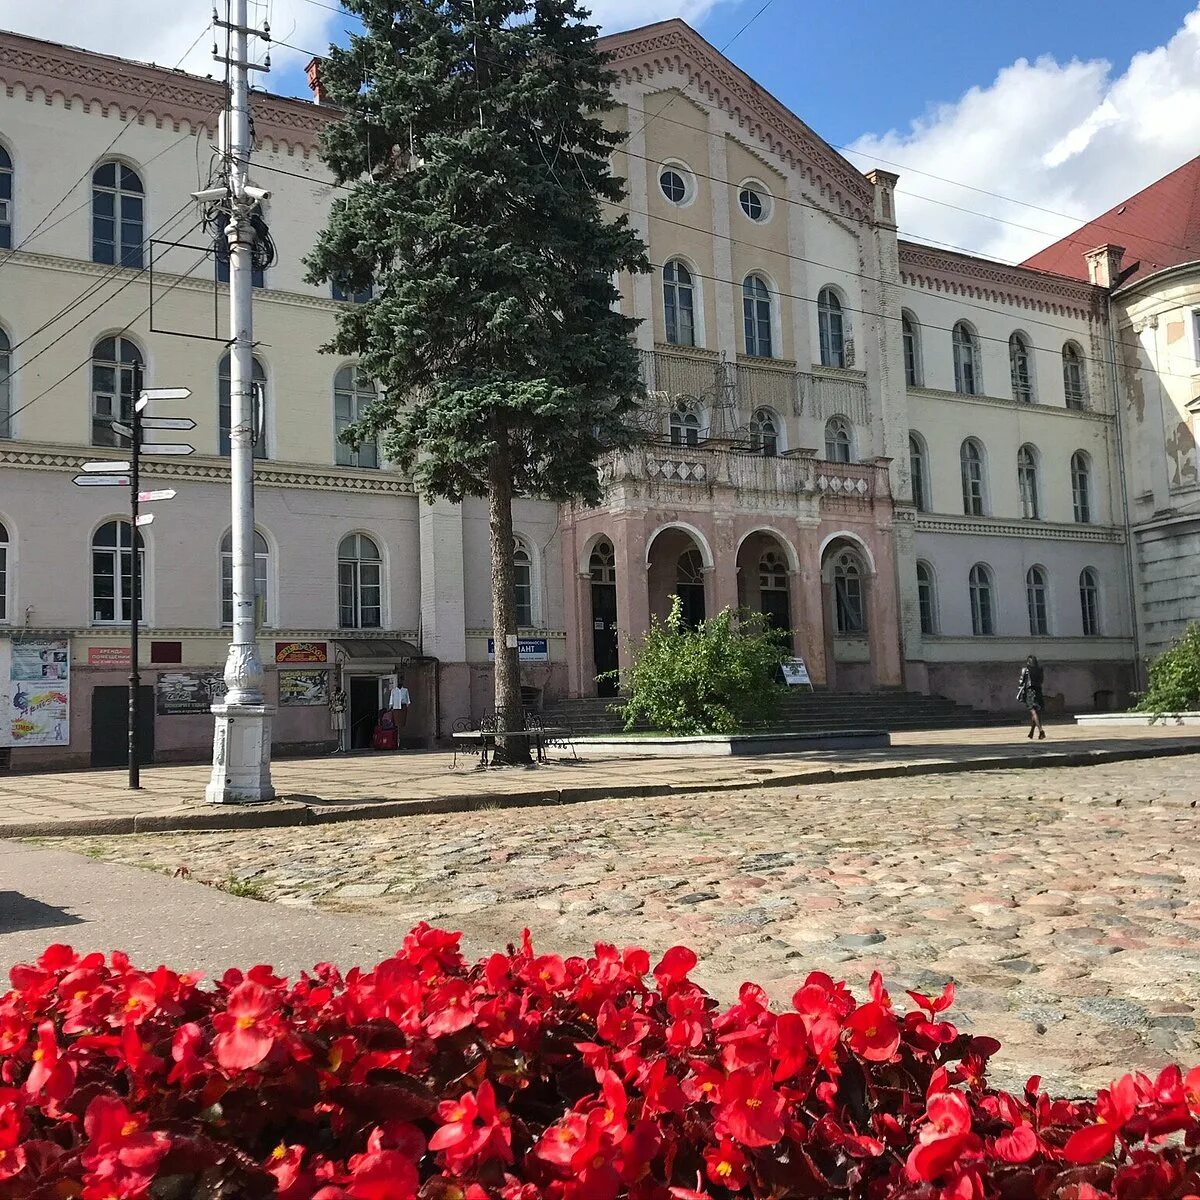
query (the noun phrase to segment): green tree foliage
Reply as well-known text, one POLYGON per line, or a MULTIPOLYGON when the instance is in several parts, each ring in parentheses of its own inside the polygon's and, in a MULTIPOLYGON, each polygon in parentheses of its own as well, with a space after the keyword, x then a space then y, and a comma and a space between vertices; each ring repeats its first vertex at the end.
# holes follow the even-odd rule
POLYGON ((693 629, 684 624, 680 599, 673 596, 671 611, 665 622, 654 617, 648 634, 634 656, 628 680, 630 696, 623 709, 627 730, 643 722, 653 729, 679 735, 730 734, 769 723, 776 713, 783 686, 772 681, 786 652, 783 636, 770 628, 762 614, 726 609, 693 629))
POLYGON ((1136 706, 1136 710, 1158 714, 1200 710, 1200 624, 1191 624, 1182 637, 1149 665, 1149 687, 1136 706))
POLYGON ((373 300, 341 311, 331 351, 354 356, 381 387, 381 398, 345 436, 351 442, 381 437, 389 458, 411 472, 422 494, 450 499, 489 497, 497 709, 519 713, 517 650, 505 648, 516 627, 512 567, 511 499, 516 494, 596 504, 600 496, 595 461, 605 450, 633 441, 631 414, 641 391, 632 319, 618 309, 617 273, 649 270, 644 246, 614 206, 624 197, 623 182, 611 176, 608 158, 623 136, 604 127, 612 80, 578 0, 342 0, 365 28, 323 63, 322 81, 343 115, 322 133, 322 156, 342 188, 308 264, 310 281, 334 281, 348 293, 374 288, 373 300))

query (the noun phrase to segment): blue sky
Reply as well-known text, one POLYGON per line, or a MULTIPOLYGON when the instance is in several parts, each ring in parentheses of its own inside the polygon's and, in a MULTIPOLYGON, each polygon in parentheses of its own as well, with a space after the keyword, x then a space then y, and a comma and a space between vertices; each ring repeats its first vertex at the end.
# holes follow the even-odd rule
MULTIPOLYGON (((611 32, 671 16, 684 16, 718 49, 729 43, 728 55, 832 144, 852 147, 851 160, 862 169, 881 163, 901 173, 899 215, 903 233, 1017 261, 1200 153, 1200 0, 776 0, 736 38, 764 0, 591 0, 598 20, 611 32)), ((205 73, 210 71, 207 0, 0 0, 0 27, 58 41, 66 34, 75 45, 205 73)), ((270 13, 275 36, 305 51, 322 51, 348 20, 329 9, 337 0, 250 0, 258 20, 270 13)), ((270 90, 307 97, 302 52, 276 46, 270 90)))

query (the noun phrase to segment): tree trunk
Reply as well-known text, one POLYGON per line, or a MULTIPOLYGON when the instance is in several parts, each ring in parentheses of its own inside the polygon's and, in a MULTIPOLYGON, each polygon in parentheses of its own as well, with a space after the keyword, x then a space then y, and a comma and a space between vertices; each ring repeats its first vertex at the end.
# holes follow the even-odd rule
MULTIPOLYGON (((499 421, 493 425, 493 437, 496 447, 489 460, 489 512, 494 655, 494 702, 500 731, 520 731, 525 729, 521 699, 513 562, 512 487, 509 449, 506 430, 499 421)), ((530 761, 529 738, 516 736, 498 738, 494 760, 499 765, 523 764, 530 761)))

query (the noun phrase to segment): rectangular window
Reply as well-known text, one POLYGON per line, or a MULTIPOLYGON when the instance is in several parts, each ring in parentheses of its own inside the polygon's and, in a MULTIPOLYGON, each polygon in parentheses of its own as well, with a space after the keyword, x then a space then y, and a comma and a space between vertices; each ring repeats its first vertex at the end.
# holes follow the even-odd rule
POLYGON ((7 617, 7 547, 0 543, 0 622, 5 621, 7 617))
POLYGON ((1192 312, 1193 322, 1194 352, 1196 365, 1200 369, 1200 308, 1192 312))
POLYGON ((920 579, 918 583, 918 596, 920 627, 923 635, 932 635, 936 634, 932 589, 932 585, 928 580, 920 579))

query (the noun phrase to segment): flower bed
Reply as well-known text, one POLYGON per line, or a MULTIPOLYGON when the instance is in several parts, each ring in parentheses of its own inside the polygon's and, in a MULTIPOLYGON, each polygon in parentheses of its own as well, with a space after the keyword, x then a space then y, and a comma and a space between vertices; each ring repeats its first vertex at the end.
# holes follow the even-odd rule
POLYGON ((590 959, 538 955, 528 941, 471 965, 459 954, 459 936, 421 925, 394 956, 370 971, 322 965, 290 984, 265 967, 229 972, 211 987, 171 970, 139 971, 121 954, 84 956, 54 945, 36 963, 12 969, 12 990, 0 999, 0 1197, 107 1200, 117 1197, 280 1197, 284 1200, 540 1200, 698 1200, 739 1195, 877 1200, 1180 1199, 1200 1195, 1200 1069, 1126 1076, 1091 1102, 1052 1101, 1033 1078, 1019 1097, 990 1089, 984 1072, 999 1043, 959 1032, 947 1018, 954 988, 933 999, 914 994, 902 1014, 876 977, 862 1002, 825 974, 810 974, 785 1013, 770 1012, 762 989, 748 983, 724 1010, 689 978, 696 956, 675 947, 654 968, 646 951, 599 945, 590 959))

